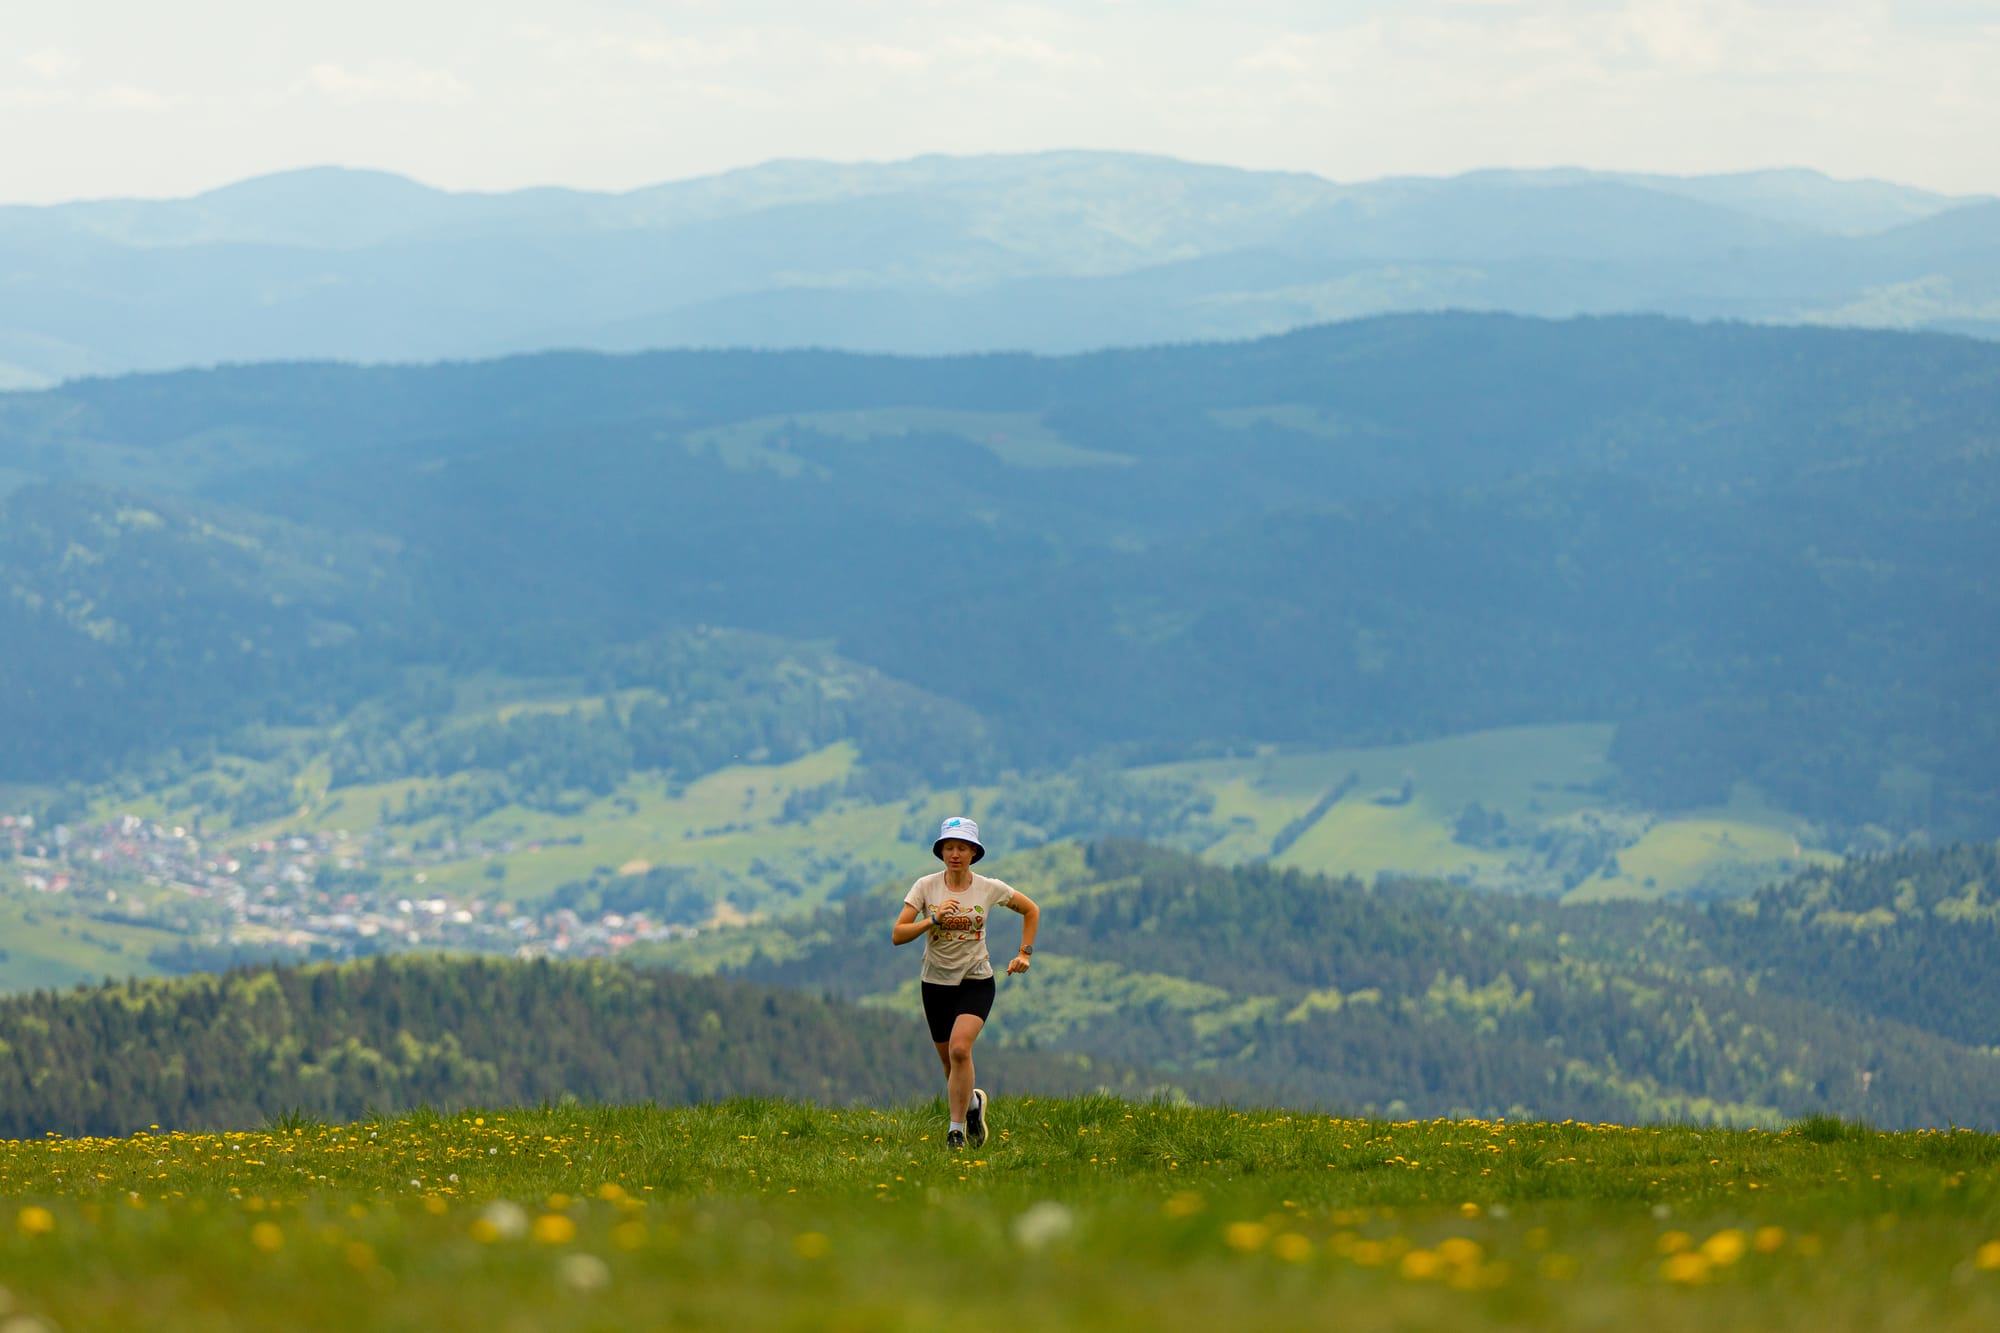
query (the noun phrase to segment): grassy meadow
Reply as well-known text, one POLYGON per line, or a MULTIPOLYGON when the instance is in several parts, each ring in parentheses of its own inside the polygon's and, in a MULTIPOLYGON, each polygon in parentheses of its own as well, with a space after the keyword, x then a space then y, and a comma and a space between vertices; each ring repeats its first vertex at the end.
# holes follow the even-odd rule
POLYGON ((340 1125, 284 1122, 253 1131, 0 1143, 0 1257, 10 1329, 233 1329, 935 1328, 961 1319, 1061 1329, 1280 1327, 1511 1329, 1570 1328, 1987 1329, 2000 1318, 2000 1139, 1967 1132, 1877 1133, 1829 1119, 1774 1132, 1454 1120, 1397 1123, 1096 1098, 996 1101, 993 1136, 981 1150, 946 1153, 937 1101, 883 1110, 749 1100, 695 1108, 573 1107, 415 1115, 340 1125))

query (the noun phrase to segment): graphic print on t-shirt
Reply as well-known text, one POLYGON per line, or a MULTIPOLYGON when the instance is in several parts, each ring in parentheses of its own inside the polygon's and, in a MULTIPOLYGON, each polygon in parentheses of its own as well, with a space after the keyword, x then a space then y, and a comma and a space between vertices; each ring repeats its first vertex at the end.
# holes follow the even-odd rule
POLYGON ((968 909, 962 908, 937 915, 937 934, 945 939, 975 941, 982 940, 985 921, 985 908, 976 904, 968 909))

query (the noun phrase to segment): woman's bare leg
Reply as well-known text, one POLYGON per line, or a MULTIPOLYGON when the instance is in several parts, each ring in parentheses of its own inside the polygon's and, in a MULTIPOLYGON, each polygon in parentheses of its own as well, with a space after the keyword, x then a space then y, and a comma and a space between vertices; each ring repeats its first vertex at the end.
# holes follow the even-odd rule
POLYGON ((950 1039, 945 1048, 949 1118, 952 1123, 961 1123, 965 1121, 975 1083, 972 1048, 985 1024, 985 1020, 973 1014, 959 1014, 956 1019, 950 1039))

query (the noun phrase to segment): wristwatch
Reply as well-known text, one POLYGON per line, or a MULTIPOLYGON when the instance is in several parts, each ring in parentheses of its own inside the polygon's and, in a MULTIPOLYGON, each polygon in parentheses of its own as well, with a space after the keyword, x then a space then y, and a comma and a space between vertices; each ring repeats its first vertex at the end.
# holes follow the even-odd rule
POLYGON ((1019 952, 1023 955, 1032 955, 1034 952, 1034 945, 1023 944, 1020 948, 1019 952))

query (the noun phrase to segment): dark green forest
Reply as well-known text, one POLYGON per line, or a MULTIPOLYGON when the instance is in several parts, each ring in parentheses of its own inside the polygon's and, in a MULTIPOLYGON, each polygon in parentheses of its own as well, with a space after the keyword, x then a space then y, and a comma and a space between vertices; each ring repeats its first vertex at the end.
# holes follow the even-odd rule
POLYGON ((95 380, 0 399, 0 780, 43 787, 171 771, 272 728, 344 727, 334 782, 458 774, 460 814, 506 798, 551 809, 637 770, 675 777, 747 751, 781 755, 842 732, 884 791, 1001 767, 1046 772, 1087 757, 1127 763, 1253 744, 1364 745, 1551 720, 1616 722, 1620 797, 1663 810, 1713 804, 1746 780, 1824 828, 1981 839, 2000 833, 1999 525, 2000 347, 1954 338, 1617 318, 1548 322, 1494 315, 1377 318, 1251 342, 1042 357, 899 358, 804 352, 560 354, 420 367, 270 365, 95 380), (590 718, 454 724, 450 688, 481 674, 570 678, 595 691, 651 690, 590 718))
MULTIPOLYGON (((1867 859, 1770 888, 1745 903, 1568 905, 1405 879, 1331 880, 1261 867, 1226 869, 1137 843, 1095 845, 1082 873, 1049 888, 1036 965, 1049 975, 1002 989, 1023 1033, 1048 1046, 1191 1075, 1226 1074, 1283 1102, 1421 1115, 1464 1113, 1617 1120, 1782 1118, 1825 1112, 1890 1125, 2000 1126, 2000 932, 1991 900, 2000 887, 1992 845, 1867 859)), ((915 971, 915 960, 883 945, 899 894, 881 892, 851 898, 781 944, 732 969, 743 977, 853 997, 893 992, 915 971)))
MULTIPOLYGON (((1004 984, 979 1064, 988 1087, 1070 1092, 1100 1086, 1392 1116, 1480 1114, 1636 1122, 1682 1120, 1769 1124, 1823 1112, 1886 1126, 2000 1127, 2000 928, 1993 902, 2000 851, 1989 845, 1892 854, 1797 878, 1739 902, 1576 906, 1387 877, 1371 885, 1253 867, 1228 870, 1138 843, 1098 843, 1056 882, 1031 885, 1046 910, 1034 971, 1004 984)), ((910 993, 918 955, 886 943, 898 894, 871 890, 781 931, 755 927, 753 950, 723 978, 625 966, 406 955, 339 965, 239 968, 219 976, 119 983, 0 999, 0 1134, 112 1133, 151 1123, 184 1128, 255 1124, 293 1113, 344 1120, 372 1110, 584 1100, 687 1102, 769 1092, 833 1102, 926 1096, 938 1079, 910 993)))
MULTIPOLYGON (((237 969, 219 976, 124 983, 0 998, 0 1137, 122 1134, 151 1125, 187 1130, 248 1127, 296 1115, 340 1121, 417 1107, 533 1105, 571 1098, 611 1102, 695 1103, 752 1095, 777 1095, 828 1103, 904 1101, 933 1093, 942 1080, 920 1022, 765 987, 614 966, 405 956, 350 964, 237 969)), ((1012 1084, 1073 1091, 1097 1086, 1106 1076, 1059 1057, 998 1052, 981 1076, 997 1089, 1012 1084)))

